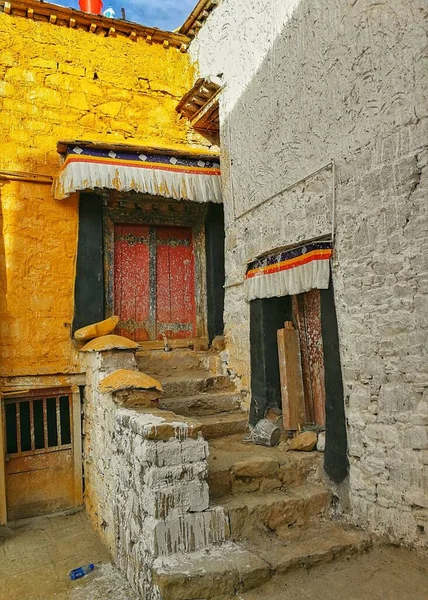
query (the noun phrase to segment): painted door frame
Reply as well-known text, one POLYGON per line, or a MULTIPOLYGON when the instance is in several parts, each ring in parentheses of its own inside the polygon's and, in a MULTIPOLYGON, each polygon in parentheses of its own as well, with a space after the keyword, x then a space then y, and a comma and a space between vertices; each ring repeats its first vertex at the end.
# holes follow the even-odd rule
MULTIPOLYGON (((160 226, 178 226, 189 227, 192 231, 194 250, 194 265, 196 320, 196 340, 207 340, 208 336, 207 321, 206 272, 205 231, 204 219, 207 208, 204 204, 186 201, 177 201, 165 198, 138 194, 112 192, 109 197, 104 199, 104 254, 105 296, 106 317, 112 316, 114 308, 114 224, 134 224, 160 226)), ((163 347, 163 342, 140 342, 142 347, 163 347)), ((193 340, 181 340, 185 344, 191 344, 193 340)))

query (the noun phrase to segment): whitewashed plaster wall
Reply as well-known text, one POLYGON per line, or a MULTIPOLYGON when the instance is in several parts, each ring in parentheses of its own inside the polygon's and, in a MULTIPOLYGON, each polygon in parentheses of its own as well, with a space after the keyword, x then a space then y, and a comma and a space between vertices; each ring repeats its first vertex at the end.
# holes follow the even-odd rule
POLYGON ((226 275, 225 324, 230 368, 238 374, 244 388, 249 386, 249 305, 245 302, 242 282, 246 261, 264 252, 330 232, 332 171, 326 170, 240 218, 240 214, 334 159, 337 166, 337 223, 333 271, 348 428, 351 500, 354 519, 413 543, 426 544, 428 525, 428 173, 428 45, 428 4, 422 0, 223 0, 206 21, 190 48, 201 77, 222 74, 226 85, 221 100, 221 144, 226 226, 226 275))

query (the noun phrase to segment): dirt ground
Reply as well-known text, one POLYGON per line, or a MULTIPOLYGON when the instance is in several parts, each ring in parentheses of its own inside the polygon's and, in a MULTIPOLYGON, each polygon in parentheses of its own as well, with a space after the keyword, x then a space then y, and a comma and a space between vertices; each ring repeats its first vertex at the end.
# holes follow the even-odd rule
POLYGON ((241 595, 239 600, 384 600, 428 600, 428 555, 415 553, 406 549, 388 546, 375 548, 365 554, 350 557, 306 570, 302 569, 298 571, 275 577, 264 586, 241 595))
POLYGON ((17 527, 0 528, 0 600, 137 600, 123 577, 112 563, 108 552, 93 530, 85 513, 81 511, 74 514, 39 518, 24 521, 17 527), (83 578, 72 582, 68 575, 70 570, 91 562, 95 563, 95 570, 83 578))
MULTIPOLYGON (((79 512, 74 514, 39 518, 22 522, 19 527, 0 528, 0 600, 138 600, 136 595, 111 561, 109 554, 93 530, 85 513, 79 512), (93 561, 96 566, 95 571, 75 582, 69 580, 68 574, 71 569, 93 561)), ((306 570, 298 571, 275 577, 264 586, 245 593, 236 599, 247 600, 428 600, 428 557, 405 549, 390 547, 381 547, 359 556, 353 556, 306 570)))

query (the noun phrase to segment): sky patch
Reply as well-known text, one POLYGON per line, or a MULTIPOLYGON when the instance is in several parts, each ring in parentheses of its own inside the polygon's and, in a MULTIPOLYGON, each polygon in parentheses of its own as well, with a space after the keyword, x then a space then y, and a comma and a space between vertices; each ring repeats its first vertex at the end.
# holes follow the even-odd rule
MULTIPOLYGON (((171 31, 181 26, 197 3, 197 0, 111 0, 103 0, 103 11, 105 11, 111 4, 116 14, 116 18, 121 18, 121 7, 125 8, 127 21, 132 21, 142 25, 157 27, 164 30, 171 31)), ((77 9, 79 9, 78 0, 56 0, 56 4, 77 9)))

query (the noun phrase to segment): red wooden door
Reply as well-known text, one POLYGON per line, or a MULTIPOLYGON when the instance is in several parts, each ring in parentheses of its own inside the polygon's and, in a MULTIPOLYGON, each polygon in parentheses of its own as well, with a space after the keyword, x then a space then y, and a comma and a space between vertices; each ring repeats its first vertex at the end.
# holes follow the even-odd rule
POLYGON ((162 333, 171 339, 195 337, 195 307, 194 256, 191 229, 186 227, 137 225, 132 224, 122 225, 116 224, 115 229, 114 266, 114 312, 121 318, 116 332, 137 341, 162 339, 162 333))

